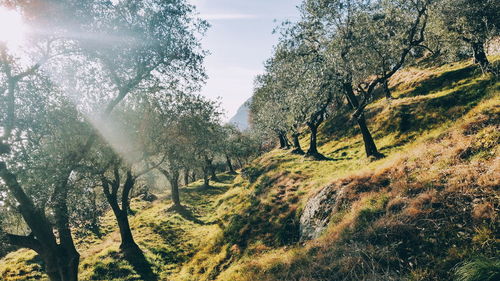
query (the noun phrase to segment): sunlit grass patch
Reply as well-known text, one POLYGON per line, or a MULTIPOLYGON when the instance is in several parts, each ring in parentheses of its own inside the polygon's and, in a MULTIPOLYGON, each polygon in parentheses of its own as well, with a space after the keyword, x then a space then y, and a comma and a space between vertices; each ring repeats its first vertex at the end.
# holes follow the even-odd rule
POLYGON ((40 257, 33 251, 24 249, 11 253, 6 256, 1 260, 0 265, 0 279, 5 280, 48 280, 44 273, 43 264, 40 257))

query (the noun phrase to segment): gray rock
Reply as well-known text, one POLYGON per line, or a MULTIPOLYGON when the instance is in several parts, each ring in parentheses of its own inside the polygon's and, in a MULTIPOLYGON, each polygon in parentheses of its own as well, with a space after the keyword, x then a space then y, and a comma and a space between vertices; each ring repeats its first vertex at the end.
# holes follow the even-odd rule
POLYGON ((138 196, 139 199, 147 202, 152 202, 158 199, 159 198, 155 195, 151 193, 143 193, 138 196))
POLYGON ((324 229, 328 226, 329 221, 332 214, 338 211, 340 206, 341 206, 343 194, 345 189, 338 185, 329 185, 325 187, 308 201, 300 218, 300 240, 303 241, 314 239, 319 237, 324 229))

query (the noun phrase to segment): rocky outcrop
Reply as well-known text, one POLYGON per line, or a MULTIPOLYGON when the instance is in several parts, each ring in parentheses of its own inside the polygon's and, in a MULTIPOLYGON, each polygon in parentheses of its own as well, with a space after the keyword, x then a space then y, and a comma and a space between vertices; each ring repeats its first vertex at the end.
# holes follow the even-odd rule
POLYGON ((341 188, 337 185, 328 185, 311 198, 309 200, 306 205, 300 218, 300 240, 303 241, 309 240, 317 238, 328 225, 332 214, 338 211, 342 204, 344 196, 343 195, 345 188, 341 188))

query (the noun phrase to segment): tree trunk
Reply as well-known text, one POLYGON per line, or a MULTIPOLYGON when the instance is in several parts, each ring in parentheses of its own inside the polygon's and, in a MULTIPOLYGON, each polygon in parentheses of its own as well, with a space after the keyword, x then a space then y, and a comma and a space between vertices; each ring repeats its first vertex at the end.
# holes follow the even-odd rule
POLYGON ((59 257, 59 264, 62 280, 78 280, 78 268, 80 256, 75 246, 72 236, 69 221, 69 213, 67 204, 68 190, 68 182, 72 169, 70 169, 60 182, 57 184, 53 194, 53 199, 55 203, 54 212, 55 223, 59 236, 59 246, 60 250, 59 257))
MULTIPOLYGON (((366 124, 366 120, 364 114, 361 114, 356 120, 360 128, 362 135, 364 143, 366 155, 368 157, 382 158, 383 154, 379 153, 375 143, 371 134, 366 124)), ((358 108, 359 104, 357 98, 354 94, 351 83, 344 83, 344 92, 346 96, 351 107, 354 109, 358 108)))
POLYGON ((288 149, 290 148, 290 144, 288 139, 286 135, 286 133, 281 133, 277 136, 279 136, 280 145, 280 149, 288 149))
POLYGON ((149 280, 154 281, 159 279, 153 271, 152 272, 151 266, 144 255, 142 251, 135 241, 130 227, 127 211, 128 207, 124 207, 122 203, 122 210, 116 210, 113 208, 114 213, 118 223, 121 239, 120 249, 123 254, 125 258, 132 266, 136 272, 140 275, 142 280, 149 280))
POLYGON ((305 154, 301 147, 299 139, 299 133, 295 133, 293 135, 292 133, 293 143, 294 150, 292 152, 293 154, 297 154, 301 155, 305 154))
POLYGON ((197 171, 193 170, 191 178, 193 183, 195 180, 196 182, 197 177, 196 172, 197 171))
POLYGON ((204 187, 208 187, 210 186, 209 184, 210 178, 209 180, 208 169, 209 168, 205 167, 203 169, 203 173, 204 187))
POLYGON ((128 212, 125 210, 119 210, 116 212, 114 212, 118 225, 120 233, 121 239, 120 249, 125 250, 138 247, 133 237, 128 218, 128 212))
POLYGON ((281 134, 278 135, 279 138, 280 146, 279 148, 282 149, 286 149, 286 143, 283 135, 281 134))
MULTIPOLYGON (((18 210, 26 223, 32 232, 30 236, 23 236, 8 234, 6 236, 10 244, 20 247, 32 249, 40 255, 46 264, 46 272, 50 279, 54 281, 74 281, 78 280, 78 276, 79 254, 74 246, 69 226, 67 223, 67 217, 62 217, 63 214, 67 214, 67 210, 62 210, 67 204, 58 204, 55 206, 57 210, 56 226, 59 232, 59 237, 60 243, 58 244, 51 225, 48 220, 43 210, 38 209, 30 198, 26 194, 18 181, 16 175, 10 172, 4 162, 0 162, 0 176, 9 190, 16 199, 19 204, 18 210)), ((57 188, 64 188, 64 185, 58 185, 57 188)))
POLYGON ((121 238, 121 242, 120 249, 138 248, 138 247, 133 238, 128 218, 129 202, 129 195, 135 183, 135 179, 130 170, 128 170, 125 182, 122 187, 121 202, 121 207, 119 206, 118 199, 118 193, 120 186, 120 179, 118 167, 115 167, 114 171, 115 177, 114 181, 109 181, 103 177, 102 182, 104 194, 114 214, 118 224, 121 238))
POLYGON ((171 190, 171 195, 172 201, 174 204, 174 206, 179 206, 181 205, 180 201, 179 190, 178 184, 179 186, 179 172, 175 171, 176 172, 172 172, 172 176, 170 180, 171 190))
POLYGON ((126 173, 126 178, 122 187, 121 198, 121 208, 118 202, 118 192, 121 184, 120 180, 119 167, 115 165, 114 172, 114 180, 109 180, 103 176, 101 178, 103 190, 106 198, 116 218, 120 233, 121 240, 120 249, 124 255, 125 259, 129 262, 137 273, 141 276, 142 280, 158 280, 156 274, 152 271, 151 266, 145 257, 142 251, 136 243, 131 230, 128 217, 128 211, 130 207, 130 193, 135 184, 136 179, 129 168, 126 173))
POLYGON ((365 147, 365 152, 367 156, 367 157, 371 157, 380 158, 384 156, 382 154, 378 152, 376 145, 370 132, 366 124, 365 118, 363 113, 357 120, 357 122, 360 128, 362 135, 365 147))
POLYGON ((240 169, 243 168, 243 164, 241 159, 238 157, 236 159, 238 163, 240 169))
POLYGON ((184 171, 184 175, 183 177, 184 181, 184 185, 187 186, 189 185, 189 169, 185 168, 184 171))
POLYGON ((317 127, 316 125, 311 123, 312 122, 308 122, 308 124, 307 124, 310 130, 310 143, 309 148, 307 152, 307 155, 314 156, 319 154, 317 148, 317 127))
POLYGON ((174 205, 176 207, 180 206, 179 185, 179 180, 180 176, 179 171, 175 170, 170 172, 169 171, 162 168, 158 168, 159 171, 166 177, 169 182, 171 190, 171 198, 174 205))
POLYGON ((236 174, 236 173, 231 162, 231 160, 229 156, 227 154, 226 156, 226 161, 229 171, 230 174, 236 174))
POLYGON ((391 99, 393 98, 390 90, 388 84, 388 80, 386 80, 383 84, 383 88, 385 95, 386 99, 391 99))
POLYGON ((51 281, 78 281, 78 267, 79 257, 74 256, 72 257, 65 255, 64 250, 61 249, 60 254, 55 256, 51 254, 43 253, 39 253, 45 263, 46 272, 49 277, 51 281))
POLYGON ((285 149, 289 149, 290 147, 291 146, 287 136, 286 134, 287 133, 283 134, 284 143, 285 145, 285 149))
POLYGON ((486 55, 483 42, 471 42, 471 44, 473 52, 473 59, 474 63, 479 64, 483 71, 488 72, 489 70, 490 63, 486 55))
POLYGON ((214 181, 218 181, 218 179, 216 173, 215 168, 213 164, 213 159, 209 158, 210 157, 205 156, 205 160, 206 164, 207 172, 210 172, 211 180, 214 181))

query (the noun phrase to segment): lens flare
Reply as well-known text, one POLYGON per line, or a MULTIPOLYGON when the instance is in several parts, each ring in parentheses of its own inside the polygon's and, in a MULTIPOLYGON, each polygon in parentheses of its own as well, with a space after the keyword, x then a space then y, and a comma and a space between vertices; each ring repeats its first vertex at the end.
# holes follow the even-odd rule
POLYGON ((23 21, 21 14, 15 10, 10 10, 4 7, 0 7, 0 44, 6 44, 10 48, 15 48, 19 46, 23 43, 24 37, 26 31, 26 27, 23 21))

